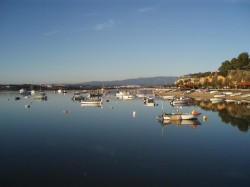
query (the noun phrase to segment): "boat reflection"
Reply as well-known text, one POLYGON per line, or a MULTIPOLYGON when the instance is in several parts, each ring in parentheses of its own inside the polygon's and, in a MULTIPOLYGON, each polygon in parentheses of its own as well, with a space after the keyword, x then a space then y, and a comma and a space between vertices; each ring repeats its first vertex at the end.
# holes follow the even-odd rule
POLYGON ((163 126, 168 125, 175 125, 180 126, 191 125, 193 129, 194 128, 197 128, 198 125, 201 125, 200 121, 196 119, 197 120, 171 120, 165 119, 160 121, 163 126))
POLYGON ((159 120, 158 118, 158 122, 161 124, 162 128, 161 137, 163 134, 164 128, 167 126, 174 125, 178 127, 185 126, 189 126, 193 128, 194 129, 196 129, 200 124, 201 126, 201 122, 197 119, 193 120, 165 120, 167 119, 159 120))

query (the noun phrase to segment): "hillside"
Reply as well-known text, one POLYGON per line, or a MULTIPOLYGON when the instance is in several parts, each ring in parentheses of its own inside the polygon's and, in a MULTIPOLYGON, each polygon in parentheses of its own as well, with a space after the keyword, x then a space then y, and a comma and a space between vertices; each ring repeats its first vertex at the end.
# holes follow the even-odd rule
POLYGON ((79 83, 76 85, 80 85, 87 86, 85 85, 94 86, 103 86, 101 85, 110 86, 121 86, 132 85, 149 86, 161 85, 168 84, 173 84, 178 78, 179 77, 169 76, 160 76, 156 77, 140 78, 128 79, 122 80, 104 81, 95 81, 79 83))

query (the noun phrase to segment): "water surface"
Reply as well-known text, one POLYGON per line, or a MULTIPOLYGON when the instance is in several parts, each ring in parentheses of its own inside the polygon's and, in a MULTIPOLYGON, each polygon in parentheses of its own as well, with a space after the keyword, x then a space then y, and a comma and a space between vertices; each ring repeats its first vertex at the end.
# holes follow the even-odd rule
POLYGON ((154 99, 159 106, 149 107, 144 105, 142 99, 126 100, 116 99, 113 94, 108 95, 110 102, 105 101, 103 107, 83 107, 79 104, 72 101, 73 92, 69 92, 65 95, 47 91, 48 101, 36 101, 31 97, 27 99, 22 97, 18 102, 14 98, 19 95, 14 92, 5 92, 0 94, 0 186, 41 186, 45 187, 52 186, 144 186, 250 186, 250 157, 249 110, 249 106, 229 105, 222 106, 204 102, 203 103, 194 101, 194 105, 178 108, 170 106, 168 100, 154 99), (162 124, 156 118, 163 110, 169 112, 179 110, 187 113, 194 108, 201 113, 198 122, 186 124, 162 124), (206 121, 201 120, 203 116, 208 116, 206 121), (31 108, 25 108, 25 104, 30 104, 31 108), (133 117, 134 110, 137 114, 133 117), (232 114, 235 109, 237 113, 232 114))

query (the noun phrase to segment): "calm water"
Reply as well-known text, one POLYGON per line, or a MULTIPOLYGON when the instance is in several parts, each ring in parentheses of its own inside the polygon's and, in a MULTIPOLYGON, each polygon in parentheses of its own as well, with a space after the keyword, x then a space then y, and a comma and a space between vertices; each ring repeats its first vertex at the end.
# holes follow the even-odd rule
POLYGON ((51 92, 47 92, 48 100, 43 102, 34 100, 30 98, 17 101, 13 99, 19 94, 13 93, 0 93, 0 186, 13 187, 28 186, 37 187, 53 187, 58 186, 62 187, 81 186, 143 186, 165 187, 170 186, 250 186, 250 138, 249 127, 250 107, 245 105, 225 104, 213 105, 209 102, 199 101, 194 101, 194 106, 186 106, 179 110, 185 112, 190 111, 194 108, 202 113, 198 121, 187 124, 162 124, 155 118, 162 112, 162 102, 164 111, 176 111, 176 107, 170 106, 167 100, 154 99, 159 106, 151 107, 144 106, 142 99, 126 100, 119 100, 109 94, 110 102, 104 102, 103 107, 83 107, 78 103, 72 101, 73 92, 69 92, 65 95, 51 92), (206 123, 201 119, 204 115, 208 117, 206 123), (30 104, 31 108, 25 108, 25 104, 30 104), (136 116, 131 115, 136 111, 136 116), (69 113, 63 113, 65 109, 69 113))

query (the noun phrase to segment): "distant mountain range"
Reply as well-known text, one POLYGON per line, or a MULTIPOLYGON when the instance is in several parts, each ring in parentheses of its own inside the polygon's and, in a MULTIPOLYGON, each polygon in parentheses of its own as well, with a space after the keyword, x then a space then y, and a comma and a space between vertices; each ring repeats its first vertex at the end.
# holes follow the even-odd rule
POLYGON ((157 85, 172 84, 180 77, 168 76, 159 76, 157 77, 156 77, 138 78, 121 80, 105 81, 93 81, 89 82, 79 83, 76 85, 81 85, 85 86, 89 85, 90 86, 120 86, 133 85, 150 86, 157 85))

